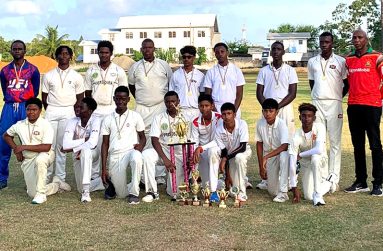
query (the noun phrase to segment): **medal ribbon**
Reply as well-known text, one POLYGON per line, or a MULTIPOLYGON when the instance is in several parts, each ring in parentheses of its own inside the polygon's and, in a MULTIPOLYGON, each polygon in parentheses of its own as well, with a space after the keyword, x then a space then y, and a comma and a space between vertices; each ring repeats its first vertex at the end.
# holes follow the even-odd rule
POLYGON ((27 60, 24 60, 20 68, 19 67, 19 71, 18 73, 16 67, 15 62, 13 65, 16 77, 16 81, 18 84, 20 77, 21 79, 21 72, 24 65, 26 61, 27 60))

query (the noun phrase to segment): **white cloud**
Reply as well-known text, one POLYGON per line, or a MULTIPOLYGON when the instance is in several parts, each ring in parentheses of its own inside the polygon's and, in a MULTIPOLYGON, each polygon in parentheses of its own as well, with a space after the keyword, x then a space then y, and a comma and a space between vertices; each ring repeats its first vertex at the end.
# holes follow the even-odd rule
POLYGON ((20 15, 37 14, 41 14, 41 10, 39 6, 35 3, 32 1, 16 0, 14 1, 9 1, 5 3, 5 9, 7 13, 11 14, 20 15))

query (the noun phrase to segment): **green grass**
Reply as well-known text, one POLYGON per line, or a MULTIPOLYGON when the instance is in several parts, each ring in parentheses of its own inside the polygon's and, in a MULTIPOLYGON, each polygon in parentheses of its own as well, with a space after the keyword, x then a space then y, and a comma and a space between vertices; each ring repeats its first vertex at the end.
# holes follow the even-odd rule
MULTIPOLYGON (((195 207, 188 206, 182 207, 172 203, 165 194, 164 186, 160 187, 160 200, 151 204, 142 203, 136 206, 129 206, 125 200, 104 201, 102 192, 92 193, 92 203, 84 205, 79 202, 80 195, 75 191, 50 196, 45 204, 38 206, 30 204, 31 199, 27 196, 20 166, 12 156, 10 172, 9 187, 0 192, 0 250, 16 250, 20 249, 37 250, 153 250, 279 250, 380 250, 383 242, 382 232, 383 218, 383 198, 374 198, 365 193, 352 195, 341 192, 325 196, 326 206, 315 208, 307 201, 294 205, 289 202, 282 204, 273 203, 272 198, 266 191, 248 190, 249 200, 245 207, 238 209, 230 207, 226 209, 195 207)), ((248 176, 254 185, 259 181, 258 169, 254 146, 254 134, 255 122, 260 116, 260 107, 255 98, 255 74, 247 74, 244 100, 242 106, 243 117, 249 124, 253 154, 248 167, 248 176)), ((342 170, 340 186, 341 191, 354 180, 354 164, 347 119, 345 115, 342 143, 342 170)), ((299 74, 300 82, 298 86, 298 95, 294 103, 295 108, 302 102, 310 101, 308 82, 304 74, 299 74)), ((67 172, 70 185, 75 186, 70 158, 68 155, 67 172)), ((371 174, 370 154, 368 150, 368 169, 371 174)), ((228 200, 229 207, 234 202, 228 200)))

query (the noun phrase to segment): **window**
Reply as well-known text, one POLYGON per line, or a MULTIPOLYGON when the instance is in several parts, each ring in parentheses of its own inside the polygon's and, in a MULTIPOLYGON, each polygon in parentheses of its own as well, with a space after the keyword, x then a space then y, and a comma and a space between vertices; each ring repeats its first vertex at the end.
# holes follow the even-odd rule
POLYGON ((132 55, 134 52, 133 48, 126 48, 126 54, 128 55, 132 55))
POLYGON ((174 31, 169 31, 169 38, 176 38, 176 32, 174 31))
POLYGON ((126 32, 126 39, 133 39, 133 32, 126 32))
POLYGON ((184 31, 184 37, 190 37, 190 31, 184 31))
POLYGON ((162 32, 154 32, 154 37, 157 38, 162 38, 162 32))
POLYGON ((110 41, 114 41, 115 37, 115 34, 109 34, 109 39, 110 41))
POLYGON ((198 37, 205 37, 205 31, 198 31, 198 37))
POLYGON ((147 38, 147 32, 140 32, 140 38, 147 38))
POLYGON ((302 45, 303 44, 303 40, 299 40, 299 45, 302 45))
POLYGON ((91 54, 98 54, 97 49, 91 49, 91 54))

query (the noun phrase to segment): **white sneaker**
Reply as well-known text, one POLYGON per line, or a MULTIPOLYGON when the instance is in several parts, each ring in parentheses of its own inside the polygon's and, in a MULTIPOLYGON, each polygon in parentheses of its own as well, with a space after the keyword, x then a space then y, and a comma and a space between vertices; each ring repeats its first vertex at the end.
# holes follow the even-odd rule
POLYGON ((288 193, 279 192, 275 198, 272 200, 275 202, 283 203, 284 202, 288 200, 289 200, 289 198, 287 194, 288 193))
POLYGON ((59 185, 59 189, 63 191, 70 192, 71 190, 71 188, 69 184, 61 180, 59 177, 55 176, 54 175, 52 182, 54 183, 58 183, 59 185))
POLYGON ((256 188, 263 190, 267 190, 268 186, 267 180, 263 180, 258 184, 257 183, 256 188))
POLYGON ((313 197, 313 204, 314 206, 318 206, 325 205, 326 204, 324 200, 322 195, 319 194, 314 192, 313 197))
POLYGON ((330 173, 328 177, 327 176, 326 180, 332 183, 330 189, 330 193, 333 193, 339 190, 339 186, 337 182, 336 183, 337 177, 338 176, 334 173, 330 173))
POLYGON ((166 183, 166 181, 164 177, 160 176, 155 178, 157 183, 157 185, 165 185, 166 183))
POLYGON ((47 198, 45 194, 36 193, 36 194, 33 200, 32 199, 32 204, 41 204, 45 202, 46 202, 47 198))
POLYGON ((82 202, 84 203, 91 202, 91 200, 90 193, 88 192, 82 192, 81 201, 82 202))
POLYGON ((248 180, 245 184, 247 190, 248 189, 253 189, 253 186, 248 180))
POLYGON ((147 193, 147 195, 142 198, 142 201, 145 202, 150 203, 154 201, 155 200, 159 200, 159 195, 158 193, 154 193, 150 192, 151 193, 147 193))

